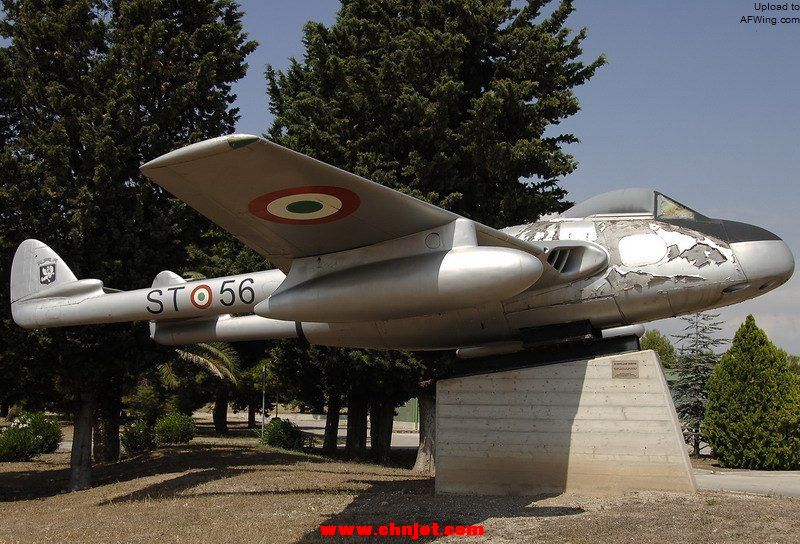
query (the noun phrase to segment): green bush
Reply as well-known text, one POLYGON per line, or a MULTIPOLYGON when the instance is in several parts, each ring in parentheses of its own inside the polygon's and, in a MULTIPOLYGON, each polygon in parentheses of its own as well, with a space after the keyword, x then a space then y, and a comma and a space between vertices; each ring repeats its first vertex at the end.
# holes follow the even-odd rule
POLYGON ((292 450, 301 450, 304 445, 304 437, 297 425, 290 421, 281 419, 276 417, 271 419, 265 426, 263 434, 261 436, 261 443, 264 445, 292 450))
POLYGON ((194 421, 190 416, 176 412, 167 415, 159 419, 156 423, 155 428, 156 442, 159 444, 167 444, 188 443, 195 435, 196 430, 194 421))
POLYGON ((676 351, 669 339, 656 329, 652 329, 645 332, 640 341, 641 350, 652 350, 656 352, 664 368, 669 369, 676 368, 677 360, 677 356, 676 351))
POLYGON ((152 450, 155 446, 155 429, 144 420, 136 420, 125 427, 120 438, 123 447, 128 454, 133 454, 152 450))
POLYGON ((14 405, 9 408, 8 414, 6 418, 7 421, 12 421, 17 418, 27 411, 22 407, 18 405, 14 405))
POLYGON ((38 455, 55 452, 62 438, 62 434, 60 424, 52 418, 46 416, 42 413, 31 413, 23 412, 12 421, 10 426, 0 436, 0 461, 27 461, 38 455))
POLYGON ((757 327, 753 316, 748 316, 745 322, 738 330, 731 346, 713 372, 708 383, 708 403, 703 424, 703 433, 721 465, 727 467, 774 470, 788 470, 800 468, 800 378, 790 370, 785 354, 771 343, 764 331, 757 327))
POLYGON ((143 420, 152 428, 156 422, 165 412, 164 407, 164 403, 159 393, 154 386, 145 382, 139 384, 134 392, 130 395, 124 398, 124 402, 127 408, 129 415, 136 420, 143 420))

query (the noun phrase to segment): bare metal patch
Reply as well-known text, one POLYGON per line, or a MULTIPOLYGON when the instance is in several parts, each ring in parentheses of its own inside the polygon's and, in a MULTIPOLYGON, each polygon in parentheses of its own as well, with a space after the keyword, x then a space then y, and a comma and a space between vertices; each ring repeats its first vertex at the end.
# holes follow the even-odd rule
POLYGON ((684 275, 656 275, 644 272, 631 270, 628 271, 622 270, 618 267, 613 267, 608 273, 606 278, 612 288, 619 289, 624 291, 633 290, 641 292, 646 288, 662 286, 666 285, 699 281, 706 280, 702 276, 684 275))
POLYGON ((716 248, 703 243, 697 243, 696 245, 680 253, 676 258, 684 258, 691 264, 699 268, 712 264, 721 264, 727 261, 727 258, 716 248))

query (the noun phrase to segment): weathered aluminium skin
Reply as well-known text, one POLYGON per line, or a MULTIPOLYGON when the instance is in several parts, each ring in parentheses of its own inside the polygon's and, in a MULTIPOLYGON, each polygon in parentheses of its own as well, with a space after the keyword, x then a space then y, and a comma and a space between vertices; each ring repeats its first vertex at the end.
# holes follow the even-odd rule
MULTIPOLYGON (((420 318, 369 324, 303 324, 312 342, 336 345, 348 345, 368 337, 384 341, 371 343, 370 347, 388 347, 396 345, 418 349, 439 349, 497 343, 498 352, 519 341, 521 329, 587 320, 597 329, 611 329, 730 305, 764 294, 788 281, 794 269, 793 257, 784 242, 774 237, 732 243, 692 229, 636 214, 624 217, 557 218, 503 229, 506 233, 540 246, 550 254, 568 240, 584 240, 601 247, 608 255, 607 266, 589 277, 549 286, 538 283, 519 295, 495 304, 420 318)), ((555 272, 549 262, 546 267, 555 272)))
POLYGON ((196 144, 154 160, 145 173, 182 195, 184 178, 168 171, 175 168, 197 177, 185 195, 194 206, 266 251, 274 246, 281 269, 188 282, 170 271, 160 272, 150 288, 124 292, 107 290, 98 279, 77 279, 61 257, 39 240, 24 240, 15 254, 10 281, 12 318, 23 328, 41 328, 127 321, 150 321, 151 338, 162 344, 289 338, 300 337, 319 345, 416 350, 460 349, 465 356, 520 350, 524 336, 538 327, 581 322, 603 331, 741 302, 777 288, 792 276, 795 260, 785 243, 772 233, 752 225, 708 218, 650 189, 626 189, 597 196, 554 218, 498 231, 392 191, 250 135, 235 135, 196 144), (237 195, 245 209, 240 215, 208 203, 226 197, 207 174, 209 166, 225 173, 242 165, 234 179, 262 179, 265 165, 280 166, 284 177, 262 181, 274 189, 289 173, 299 177, 290 185, 252 200, 248 217, 245 206, 252 195, 237 195), (387 215, 401 234, 386 237, 378 228, 357 230, 366 222, 387 215), (292 248, 270 238, 273 230, 296 245, 317 243, 323 249, 288 256, 292 248), (327 223, 319 227, 298 226, 297 194, 304 195, 310 224, 327 223), (309 169, 328 179, 331 186, 307 186, 309 169), (370 236, 378 240, 367 244, 337 245, 342 236, 355 240, 370 236), (346 202, 350 209, 323 208, 332 201, 346 202))

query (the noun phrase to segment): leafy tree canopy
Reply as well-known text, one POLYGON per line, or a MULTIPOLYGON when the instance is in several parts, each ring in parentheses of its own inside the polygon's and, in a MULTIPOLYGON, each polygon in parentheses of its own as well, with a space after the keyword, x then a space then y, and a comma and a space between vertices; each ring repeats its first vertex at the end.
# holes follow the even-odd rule
POLYGON ((664 368, 671 369, 676 367, 676 351, 670 340, 657 329, 652 329, 645 332, 641 339, 640 345, 643 350, 652 350, 656 352, 664 368))

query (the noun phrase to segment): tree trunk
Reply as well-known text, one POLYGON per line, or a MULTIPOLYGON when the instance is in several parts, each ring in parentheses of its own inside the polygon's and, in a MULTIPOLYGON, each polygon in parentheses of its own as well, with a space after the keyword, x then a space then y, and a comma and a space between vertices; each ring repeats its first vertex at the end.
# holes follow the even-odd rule
POLYGON ((391 446, 394 412, 394 404, 390 402, 381 402, 372 404, 370 411, 370 427, 371 453, 374 460, 384 464, 388 463, 391 446))
POLYGON ((383 402, 374 401, 369 404, 369 426, 370 448, 370 456, 377 461, 381 455, 379 453, 382 448, 381 443, 382 435, 380 431, 381 420, 380 415, 380 409, 383 402))
POLYGON ((7 419, 10 408, 9 404, 5 402, 0 402, 0 417, 5 418, 7 419))
POLYGON ((700 444, 701 440, 699 432, 694 435, 693 440, 693 448, 694 456, 699 458, 700 456, 700 450, 701 452, 700 444))
POLYGON ((228 434, 227 417, 229 393, 227 387, 220 387, 217 391, 213 411, 213 420, 215 433, 219 435, 228 434))
POLYGON ((355 427, 357 432, 357 443, 356 458, 361 459, 365 459, 367 455, 368 419, 369 411, 367 402, 365 399, 361 401, 361 410, 355 427))
POLYGON ((366 399, 359 397, 351 396, 348 401, 347 437, 346 442, 346 453, 349 458, 354 459, 361 459, 365 457, 366 452, 367 418, 368 409, 366 399))
POLYGON ((357 449, 357 442, 356 421, 359 419, 357 402, 352 396, 348 398, 347 413, 346 442, 345 448, 346 456, 349 458, 353 458, 357 449))
POLYGON ((94 426, 93 454, 95 463, 112 462, 118 461, 120 456, 120 421, 121 399, 118 397, 105 400, 98 408, 94 426))
POLYGON ((413 470, 427 474, 433 475, 435 472, 434 455, 435 445, 435 411, 436 407, 435 384, 430 385, 432 386, 421 389, 418 399, 419 406, 420 428, 420 442, 416 461, 413 470))
POLYGON ((73 440, 70 463, 70 474, 69 491, 77 491, 91 487, 92 473, 92 431, 94 416, 95 401, 93 394, 84 391, 80 396, 80 402, 75 414, 73 440))
POLYGON ((250 429, 256 428, 256 409, 255 400, 248 405, 248 411, 247 428, 250 429))
POLYGON ((338 441, 338 433, 341 405, 341 397, 337 394, 330 394, 327 409, 325 428, 323 446, 323 453, 328 454, 336 453, 338 441))

